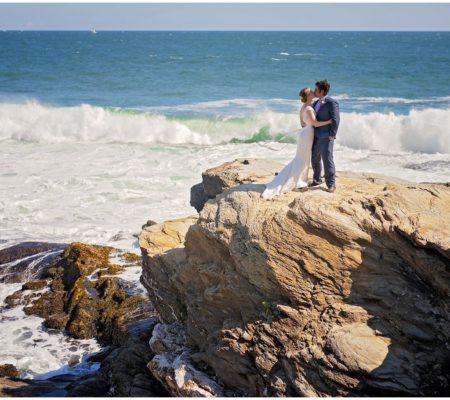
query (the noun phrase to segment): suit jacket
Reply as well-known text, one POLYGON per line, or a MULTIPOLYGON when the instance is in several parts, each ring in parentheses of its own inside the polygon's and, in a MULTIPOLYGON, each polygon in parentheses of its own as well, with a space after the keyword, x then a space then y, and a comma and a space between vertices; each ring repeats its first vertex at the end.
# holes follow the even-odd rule
MULTIPOLYGON (((316 115, 316 119, 319 121, 326 121, 330 119, 332 120, 332 123, 329 125, 314 128, 314 133, 316 138, 323 138, 331 136, 336 137, 337 132, 340 121, 339 105, 337 101, 330 97, 325 97, 324 101, 316 115)), ((313 106, 317 104, 318 99, 313 106)))

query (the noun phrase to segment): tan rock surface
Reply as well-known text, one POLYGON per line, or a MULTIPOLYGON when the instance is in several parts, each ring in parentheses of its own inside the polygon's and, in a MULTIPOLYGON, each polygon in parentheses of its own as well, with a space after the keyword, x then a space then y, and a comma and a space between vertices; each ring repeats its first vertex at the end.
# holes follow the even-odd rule
POLYGON ((219 166, 211 168, 202 173, 202 182, 196 185, 191 188, 191 199, 190 203, 197 211, 201 211, 206 201, 214 198, 225 190, 240 184, 249 183, 265 182, 270 181, 274 177, 276 173, 280 171, 283 165, 269 160, 250 158, 243 158, 228 162, 219 166))
POLYGON ((320 188, 290 193, 270 201, 260 198, 264 185, 245 184, 230 189, 206 203, 196 224, 187 221, 179 238, 187 231, 184 246, 179 242, 174 250, 163 247, 159 255, 146 245, 158 231, 143 231, 139 237, 143 255, 143 281, 163 320, 168 323, 182 322, 190 346, 227 387, 239 394, 257 396, 387 395, 444 395, 449 393, 450 327, 449 304, 450 280, 450 187, 446 184, 416 184, 377 175, 338 173, 338 192, 330 194, 320 188))

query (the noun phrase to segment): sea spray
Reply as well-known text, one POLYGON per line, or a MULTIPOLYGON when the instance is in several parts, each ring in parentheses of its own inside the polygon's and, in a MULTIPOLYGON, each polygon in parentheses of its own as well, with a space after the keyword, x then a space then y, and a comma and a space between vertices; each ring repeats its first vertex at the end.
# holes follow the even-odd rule
MULTIPOLYGON (((105 108, 86 104, 70 107, 60 107, 45 105, 35 101, 28 101, 24 103, 0 103, 0 140, 8 139, 42 143, 88 142, 109 143, 152 143, 192 145, 213 145, 231 143, 251 143, 263 141, 285 141, 286 133, 300 128, 297 112, 287 113, 264 110, 244 117, 232 115, 209 115, 169 114, 165 115, 155 111, 144 111, 135 109, 105 108)), ((373 112, 368 113, 342 112, 338 136, 338 143, 354 149, 362 149, 388 151, 405 151, 450 154, 450 136, 447 129, 450 124, 450 109, 427 109, 413 109, 406 115, 401 114, 373 112)))

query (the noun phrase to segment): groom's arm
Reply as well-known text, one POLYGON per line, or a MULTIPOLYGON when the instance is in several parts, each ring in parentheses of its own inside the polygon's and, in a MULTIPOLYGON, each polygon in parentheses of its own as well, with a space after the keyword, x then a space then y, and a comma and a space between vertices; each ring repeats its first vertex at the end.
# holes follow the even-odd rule
POLYGON ((336 137, 337 132, 340 121, 340 116, 339 105, 337 101, 332 101, 331 104, 331 113, 330 111, 331 117, 330 136, 335 137, 336 137))

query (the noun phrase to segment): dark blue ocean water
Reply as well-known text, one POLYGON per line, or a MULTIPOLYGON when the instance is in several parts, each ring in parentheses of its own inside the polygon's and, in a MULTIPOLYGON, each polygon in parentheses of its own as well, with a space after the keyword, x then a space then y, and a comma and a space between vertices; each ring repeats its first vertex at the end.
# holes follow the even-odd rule
MULTIPOLYGON (((430 107, 447 108, 450 103, 450 33, 378 32, 123 32, 101 31, 96 34, 89 32, 54 32, 9 31, 0 33, 0 101, 22 98, 31 98, 54 105, 78 105, 84 103, 93 105, 132 108, 172 106, 236 99, 276 99, 297 100, 299 89, 326 77, 332 84, 331 94, 341 99, 344 111, 373 111, 406 113, 412 108, 430 107)), ((283 111, 287 107, 282 101, 271 105, 283 111)))

